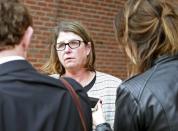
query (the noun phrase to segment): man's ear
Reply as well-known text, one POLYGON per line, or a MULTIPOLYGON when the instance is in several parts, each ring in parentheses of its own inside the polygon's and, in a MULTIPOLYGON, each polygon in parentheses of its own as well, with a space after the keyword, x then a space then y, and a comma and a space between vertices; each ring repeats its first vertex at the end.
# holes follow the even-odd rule
POLYGON ((31 39, 31 38, 33 34, 33 29, 30 25, 25 32, 20 44, 21 44, 21 46, 25 49, 23 50, 27 50, 29 46, 31 39))

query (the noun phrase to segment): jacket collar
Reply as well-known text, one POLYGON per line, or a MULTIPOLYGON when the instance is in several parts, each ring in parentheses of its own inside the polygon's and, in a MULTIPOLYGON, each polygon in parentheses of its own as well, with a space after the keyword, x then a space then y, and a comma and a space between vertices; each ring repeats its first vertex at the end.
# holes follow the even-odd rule
POLYGON ((11 61, 1 64, 0 65, 0 75, 7 74, 5 73, 13 72, 21 70, 30 69, 35 70, 30 63, 25 60, 13 60, 15 61, 11 61))
POLYGON ((156 65, 156 64, 168 62, 174 60, 178 60, 178 52, 177 54, 172 56, 173 55, 165 55, 161 56, 154 61, 153 62, 152 66, 156 65))

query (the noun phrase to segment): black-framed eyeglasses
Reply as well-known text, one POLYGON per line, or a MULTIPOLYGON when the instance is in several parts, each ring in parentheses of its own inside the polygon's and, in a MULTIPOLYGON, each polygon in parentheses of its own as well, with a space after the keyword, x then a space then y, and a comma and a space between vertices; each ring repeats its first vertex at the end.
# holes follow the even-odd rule
POLYGON ((62 43, 57 43, 55 47, 57 51, 61 51, 65 50, 67 44, 71 49, 79 48, 78 47, 80 46, 81 42, 82 42, 84 41, 77 40, 73 40, 67 43, 61 42, 62 43))

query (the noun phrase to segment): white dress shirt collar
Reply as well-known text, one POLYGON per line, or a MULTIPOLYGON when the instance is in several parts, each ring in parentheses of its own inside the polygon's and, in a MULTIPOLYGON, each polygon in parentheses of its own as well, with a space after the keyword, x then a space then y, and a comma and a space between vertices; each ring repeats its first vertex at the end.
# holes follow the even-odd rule
POLYGON ((0 60, 0 64, 2 64, 10 61, 19 60, 25 60, 25 58, 20 56, 8 56, 4 57, 1 57, 0 60))

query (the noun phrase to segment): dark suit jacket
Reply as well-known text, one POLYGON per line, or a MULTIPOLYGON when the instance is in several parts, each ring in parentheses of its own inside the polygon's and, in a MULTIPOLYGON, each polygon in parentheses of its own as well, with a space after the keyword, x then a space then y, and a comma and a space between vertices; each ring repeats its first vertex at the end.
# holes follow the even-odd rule
MULTIPOLYGON (((0 131, 82 131, 80 119, 77 111, 70 94, 59 80, 43 75, 37 72, 27 61, 23 60, 17 60, 15 61, 8 62, 0 65, 0 131)), ((92 121, 91 112, 87 96, 85 92, 83 91, 81 86, 72 79, 67 80, 72 84, 76 91, 79 95, 81 99, 81 103, 84 110, 87 124, 88 127, 88 131, 92 130, 92 121)))

